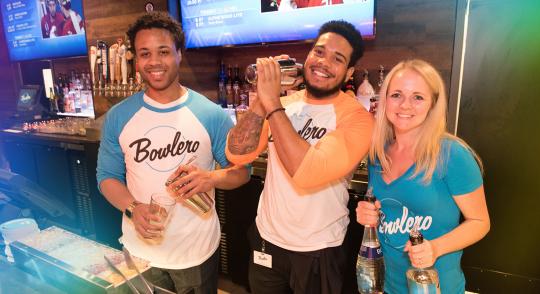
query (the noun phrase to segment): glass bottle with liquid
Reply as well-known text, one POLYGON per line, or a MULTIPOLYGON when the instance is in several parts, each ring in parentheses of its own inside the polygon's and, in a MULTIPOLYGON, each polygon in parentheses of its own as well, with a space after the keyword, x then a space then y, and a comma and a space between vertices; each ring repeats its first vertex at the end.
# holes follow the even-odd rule
MULTIPOLYGON (((439 278, 437 270, 433 267, 421 268, 412 267, 407 270, 406 275, 409 292, 409 294, 440 294, 440 289, 439 278)), ((418 224, 416 224, 411 231, 409 237, 410 242, 411 240, 411 245, 415 246, 423 243, 423 236, 418 229, 418 224)))
POLYGON ((227 81, 227 77, 225 69, 225 65, 223 61, 221 61, 220 68, 218 76, 218 103, 224 108, 228 107, 227 106, 227 92, 226 87, 227 81))
POLYGON ((234 67, 234 71, 233 86, 232 92, 233 90, 233 104, 235 107, 240 104, 240 97, 242 85, 242 82, 240 78, 240 72, 238 64, 237 63, 234 67))
POLYGON ((359 86, 356 93, 356 97, 359 102, 363 105, 365 109, 369 111, 370 110, 370 106, 371 100, 375 95, 375 91, 373 87, 369 81, 369 73, 367 69, 365 69, 363 75, 363 80, 361 84, 359 86))
POLYGON ((246 84, 239 92, 239 100, 238 104, 235 109, 236 119, 238 123, 242 117, 242 116, 246 114, 249 108, 248 105, 249 93, 249 89, 250 91, 248 84, 246 84))
MULTIPOLYGON (((356 265, 356 271, 358 290, 361 294, 379 294, 384 292, 384 285, 385 269, 383 256, 379 240, 377 234, 376 227, 369 226, 365 226, 363 237, 356 265)), ((365 197, 367 201, 374 203, 376 198, 373 194, 371 186, 366 193, 365 197)))

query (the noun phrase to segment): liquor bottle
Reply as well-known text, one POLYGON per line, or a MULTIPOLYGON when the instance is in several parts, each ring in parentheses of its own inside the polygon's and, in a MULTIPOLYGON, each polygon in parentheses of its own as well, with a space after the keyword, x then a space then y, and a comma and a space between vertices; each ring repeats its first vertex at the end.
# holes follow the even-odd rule
POLYGON ((247 113, 247 112, 249 108, 247 104, 248 103, 249 95, 249 84, 246 84, 240 91, 239 98, 239 102, 235 109, 236 117, 236 121, 239 122, 242 116, 247 113))
POLYGON ((220 107, 226 108, 227 106, 227 89, 226 91, 227 78, 225 69, 225 65, 222 59, 220 66, 220 68, 218 76, 218 103, 222 106, 220 107))
POLYGON ((57 95, 56 97, 57 99, 57 103, 59 112, 65 112, 64 109, 64 104, 63 85, 63 79, 62 75, 59 74, 57 78, 57 81, 55 85, 55 91, 57 95))
POLYGON ((58 113, 59 110, 58 109, 57 98, 53 89, 53 87, 50 87, 49 90, 49 94, 50 112, 53 113, 58 113))
POLYGON ((248 107, 252 105, 257 98, 257 88, 256 84, 249 84, 249 83, 245 85, 249 85, 248 96, 248 107))
POLYGON ((227 104, 233 105, 234 104, 233 97, 233 83, 232 68, 230 64, 229 64, 227 68, 226 90, 227 96, 227 104))
POLYGON ((75 96, 74 101, 75 113, 81 113, 83 105, 82 106, 81 93, 81 82, 79 73, 77 72, 78 73, 74 73, 74 92, 75 96))
POLYGON ((378 88, 377 92, 370 100, 370 107, 369 112, 375 114, 378 106, 379 94, 378 94, 380 91, 384 82, 384 66, 380 65, 379 66, 379 78, 377 84, 378 88))
POLYGON ((88 110, 94 111, 93 110, 93 105, 92 92, 90 78, 90 74, 88 73, 83 73, 82 86, 81 90, 82 112, 88 112, 88 110))
POLYGON ((356 87, 354 81, 354 76, 351 76, 350 79, 348 79, 346 83, 343 84, 341 90, 346 93, 349 91, 355 96, 357 91, 356 92, 356 87))
POLYGON ((70 87, 64 87, 63 93, 64 97, 64 112, 67 113, 71 113, 72 111, 72 91, 68 88, 70 87))
MULTIPOLYGON (((369 226, 365 226, 361 246, 356 265, 356 271, 358 290, 361 294, 383 293, 384 289, 384 275, 385 270, 383 256, 379 240, 377 236, 376 227, 369 226)), ((375 202, 375 198, 372 192, 372 187, 370 187, 366 193, 366 200, 370 202, 375 202)))
MULTIPOLYGON (((438 273, 434 267, 420 268, 411 267, 407 270, 406 274, 409 294, 440 294, 440 289, 438 273)), ((419 232, 417 223, 410 232, 409 239, 413 246, 418 245, 423 243, 423 235, 419 232)))
POLYGON ((374 87, 370 84, 369 79, 369 74, 368 70, 364 70, 363 79, 362 83, 360 85, 357 90, 356 97, 359 102, 363 105, 365 109, 369 111, 370 109, 370 101, 375 94, 374 87))
POLYGON ((237 63, 234 67, 233 89, 233 105, 235 106, 239 105, 240 95, 241 90, 242 86, 242 82, 240 78, 239 69, 239 67, 237 63))
POLYGON ((379 92, 381 88, 384 81, 385 75, 384 77, 385 71, 384 67, 383 65, 379 65, 379 68, 378 73, 379 77, 377 84, 379 92))

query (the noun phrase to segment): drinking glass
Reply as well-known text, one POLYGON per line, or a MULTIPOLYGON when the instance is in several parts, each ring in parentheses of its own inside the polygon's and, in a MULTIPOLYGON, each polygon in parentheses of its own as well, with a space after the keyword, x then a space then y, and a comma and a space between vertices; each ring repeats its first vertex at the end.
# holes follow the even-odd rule
POLYGON ((159 218, 159 221, 151 221, 152 224, 161 225, 165 228, 160 232, 160 237, 153 238, 155 242, 159 243, 162 241, 164 233, 171 218, 172 213, 174 208, 177 202, 165 192, 159 192, 151 195, 150 208, 151 213, 159 218))

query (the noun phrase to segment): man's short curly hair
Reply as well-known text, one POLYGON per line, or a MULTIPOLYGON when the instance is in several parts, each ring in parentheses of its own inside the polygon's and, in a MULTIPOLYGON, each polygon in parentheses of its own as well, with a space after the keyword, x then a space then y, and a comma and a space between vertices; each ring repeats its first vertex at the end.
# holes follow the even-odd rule
POLYGON ((163 29, 169 31, 174 41, 176 49, 183 52, 185 48, 185 37, 180 23, 170 17, 167 13, 154 11, 145 14, 138 18, 129 28, 126 33, 130 41, 131 45, 135 51, 135 38, 137 33, 142 30, 147 29, 163 29))
POLYGON ((316 42, 322 34, 331 32, 339 35, 346 39, 351 46, 353 50, 348 67, 354 67, 356 63, 363 55, 364 50, 364 46, 361 34, 351 23, 341 20, 335 20, 324 23, 319 30, 316 42))

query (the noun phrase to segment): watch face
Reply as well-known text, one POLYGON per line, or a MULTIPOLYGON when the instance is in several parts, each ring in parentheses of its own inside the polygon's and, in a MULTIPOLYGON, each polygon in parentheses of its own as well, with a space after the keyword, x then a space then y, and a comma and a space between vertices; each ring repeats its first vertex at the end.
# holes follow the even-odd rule
POLYGON ((154 6, 152 2, 148 2, 145 4, 145 8, 147 12, 150 12, 154 10, 154 6))

